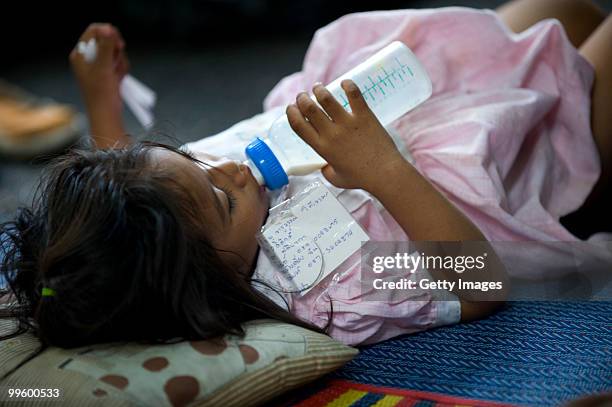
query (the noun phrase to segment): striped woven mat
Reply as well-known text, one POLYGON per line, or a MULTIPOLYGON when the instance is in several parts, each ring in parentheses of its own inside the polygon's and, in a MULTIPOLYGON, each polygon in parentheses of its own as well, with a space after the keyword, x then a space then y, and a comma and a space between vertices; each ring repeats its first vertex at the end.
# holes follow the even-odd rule
POLYGON ((286 401, 283 405, 290 405, 296 407, 377 407, 500 407, 509 406, 508 404, 496 403, 442 395, 424 392, 389 388, 361 384, 339 379, 323 381, 315 388, 310 388, 311 394, 298 401, 294 399, 286 401))

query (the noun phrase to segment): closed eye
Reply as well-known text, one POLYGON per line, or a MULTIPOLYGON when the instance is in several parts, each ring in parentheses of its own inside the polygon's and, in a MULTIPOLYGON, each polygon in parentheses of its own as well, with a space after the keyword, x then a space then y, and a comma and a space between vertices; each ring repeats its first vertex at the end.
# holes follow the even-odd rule
POLYGON ((228 206, 230 214, 232 213, 236 205, 236 199, 232 192, 228 189, 223 188, 219 187, 220 191, 221 189, 225 194, 227 198, 228 202, 228 206))

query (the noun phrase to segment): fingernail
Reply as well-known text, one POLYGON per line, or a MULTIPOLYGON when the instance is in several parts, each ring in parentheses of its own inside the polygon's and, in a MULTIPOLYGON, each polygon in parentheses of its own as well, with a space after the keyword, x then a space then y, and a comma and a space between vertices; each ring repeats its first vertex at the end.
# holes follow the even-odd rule
POLYGON ((346 79, 342 81, 341 85, 345 86, 343 87, 351 88, 355 85, 354 84, 350 79, 346 79))

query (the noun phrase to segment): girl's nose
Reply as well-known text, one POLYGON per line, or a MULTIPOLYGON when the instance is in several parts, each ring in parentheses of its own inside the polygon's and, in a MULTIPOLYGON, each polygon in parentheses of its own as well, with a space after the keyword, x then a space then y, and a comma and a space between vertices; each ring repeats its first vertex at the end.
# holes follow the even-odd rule
POLYGON ((226 176, 230 178, 233 184, 237 187, 241 188, 245 186, 247 182, 247 175, 244 168, 244 165, 236 161, 224 158, 218 160, 213 163, 211 163, 215 170, 217 170, 226 176))

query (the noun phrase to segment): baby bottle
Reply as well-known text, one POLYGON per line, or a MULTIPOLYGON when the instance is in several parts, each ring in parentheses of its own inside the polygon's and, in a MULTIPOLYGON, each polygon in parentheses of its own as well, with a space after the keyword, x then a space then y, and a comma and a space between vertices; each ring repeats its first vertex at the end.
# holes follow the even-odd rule
MULTIPOLYGON (((424 68, 408 47, 399 41, 395 41, 325 87, 345 109, 350 112, 350 105, 340 84, 343 79, 350 79, 359 87, 366 102, 382 125, 386 126, 430 97, 432 93, 432 83, 424 68)), ((245 152, 248 158, 245 162, 259 183, 273 190, 288 184, 288 175, 305 175, 326 166, 326 161, 320 156, 291 129, 286 114, 273 123, 266 137, 258 137, 246 147, 245 152)))

